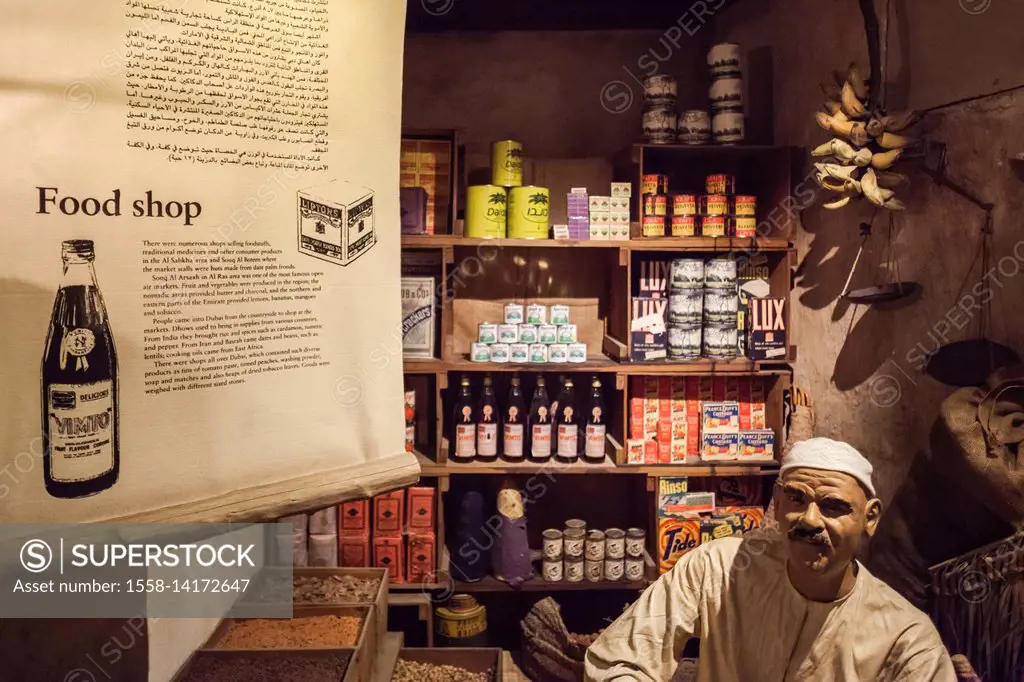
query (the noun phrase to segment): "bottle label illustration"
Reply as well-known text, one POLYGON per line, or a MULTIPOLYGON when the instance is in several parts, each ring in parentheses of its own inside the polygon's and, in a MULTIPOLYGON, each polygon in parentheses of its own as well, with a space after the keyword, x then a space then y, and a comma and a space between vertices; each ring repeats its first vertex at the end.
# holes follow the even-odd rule
POLYGON ((606 426, 602 424, 589 424, 586 428, 586 438, 585 453, 588 458, 593 459, 603 458, 605 455, 606 426))
POLYGON ((470 424, 466 425, 461 424, 456 427, 456 449, 455 453, 456 457, 465 458, 472 458, 476 453, 475 445, 476 435, 476 430, 475 425, 470 424))
POLYGON ((522 424, 516 423, 506 423, 504 426, 504 452, 507 458, 523 458, 524 432, 524 428, 522 424))
POLYGON ((558 424, 557 449, 557 456, 564 458, 569 458, 573 459, 577 457, 577 448, 578 430, 575 424, 558 424))
MULTIPOLYGON (((48 411, 50 416, 49 445, 51 454, 50 475, 57 482, 74 482, 90 480, 110 472, 114 465, 113 422, 113 382, 105 381, 89 384, 51 384, 48 388, 48 411)), ((87 361, 84 356, 79 356, 78 361, 87 361)))
POLYGON ((532 427, 532 455, 537 458, 546 458, 551 456, 551 424, 537 424, 532 427))

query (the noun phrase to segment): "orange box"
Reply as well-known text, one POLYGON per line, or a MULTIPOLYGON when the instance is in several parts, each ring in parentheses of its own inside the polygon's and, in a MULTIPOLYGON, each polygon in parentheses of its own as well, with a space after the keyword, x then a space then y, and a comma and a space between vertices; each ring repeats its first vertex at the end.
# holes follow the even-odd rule
POLYGON ((658 545, 659 551, 658 562, 660 574, 667 573, 681 557, 699 545, 701 540, 701 528, 699 519, 668 518, 659 518, 658 525, 658 545))
POLYGON ((417 583, 434 582, 436 559, 436 541, 434 533, 409 533, 408 538, 407 561, 407 578, 409 583, 417 583))
POLYGON ((389 568, 390 582, 395 583, 401 583, 405 582, 403 554, 403 539, 400 535, 396 537, 386 536, 374 536, 373 541, 373 566, 379 568, 389 568))
POLYGON ((348 535, 369 535, 369 500, 365 499, 343 503, 339 508, 338 519, 338 530, 339 536, 348 535))
POLYGON ((743 521, 743 532, 746 533, 761 527, 763 525, 765 510, 760 507, 752 506, 734 506, 724 508, 719 511, 726 513, 739 513, 743 521))
POLYGON ((369 535, 341 535, 339 538, 339 553, 338 564, 340 567, 363 568, 371 566, 370 545, 369 535))
POLYGON ((409 533, 433 533, 434 527, 435 489, 430 487, 409 487, 407 491, 407 514, 406 527, 409 533))
POLYGON ((740 430, 751 430, 751 400, 752 378, 739 378, 737 402, 740 404, 740 430))
POLYGON ((765 386, 763 381, 758 380, 752 382, 751 393, 751 422, 750 429, 762 429, 766 428, 765 386))
POLYGON ((658 451, 658 459, 657 463, 663 465, 671 464, 671 440, 657 439, 658 451))
POLYGON ((657 440, 653 439, 649 439, 645 441, 644 458, 644 465, 654 465, 659 464, 659 445, 657 440))
POLYGON ((390 493, 379 495, 373 498, 373 511, 374 515, 373 536, 400 536, 403 529, 403 505, 405 493, 402 489, 390 493))

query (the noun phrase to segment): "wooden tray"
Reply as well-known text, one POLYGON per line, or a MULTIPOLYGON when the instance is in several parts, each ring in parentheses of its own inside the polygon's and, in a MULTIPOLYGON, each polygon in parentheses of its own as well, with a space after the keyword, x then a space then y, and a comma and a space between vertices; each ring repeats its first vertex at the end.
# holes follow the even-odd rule
POLYGON ((402 648, 399 653, 399 659, 417 662, 424 662, 439 665, 453 665, 469 671, 481 673, 493 670, 492 682, 502 682, 502 650, 498 648, 468 648, 453 647, 449 648, 402 648))
POLYGON ((343 682, 360 682, 372 680, 377 650, 371 648, 370 641, 377 637, 373 621, 375 606, 323 606, 319 607, 304 607, 301 612, 296 610, 294 618, 325 615, 348 616, 362 616, 362 623, 356 644, 352 648, 326 647, 315 647, 292 649, 228 649, 214 648, 224 638, 231 623, 247 619, 224 618, 207 641, 197 652, 217 651, 227 655, 247 654, 257 651, 264 651, 268 655, 275 654, 286 655, 310 652, 328 652, 351 651, 352 655, 343 682))
POLYGON ((307 650, 200 650, 196 651, 174 677, 171 682, 184 682, 192 665, 199 659, 209 657, 225 659, 229 663, 242 657, 258 659, 277 659, 286 658, 309 659, 324 658, 336 654, 347 653, 351 656, 344 675, 339 682, 369 682, 370 678, 360 677, 360 672, 356 664, 355 649, 311 649, 307 650))

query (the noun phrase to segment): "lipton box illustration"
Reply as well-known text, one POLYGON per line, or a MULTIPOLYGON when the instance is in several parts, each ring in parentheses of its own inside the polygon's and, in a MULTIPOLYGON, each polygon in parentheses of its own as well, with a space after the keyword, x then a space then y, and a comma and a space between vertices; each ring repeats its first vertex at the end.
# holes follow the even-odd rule
POLYGON ((298 249, 301 253, 345 267, 370 250, 376 243, 374 220, 374 190, 341 180, 335 180, 298 191, 298 249))

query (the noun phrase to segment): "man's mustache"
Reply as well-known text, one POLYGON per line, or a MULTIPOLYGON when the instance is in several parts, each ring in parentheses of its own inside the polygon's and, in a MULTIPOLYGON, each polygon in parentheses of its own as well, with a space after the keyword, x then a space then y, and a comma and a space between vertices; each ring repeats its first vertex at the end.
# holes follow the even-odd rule
POLYGON ((830 546, 831 542, 826 532, 820 529, 811 529, 795 526, 788 531, 787 535, 790 540, 826 546, 830 546))

